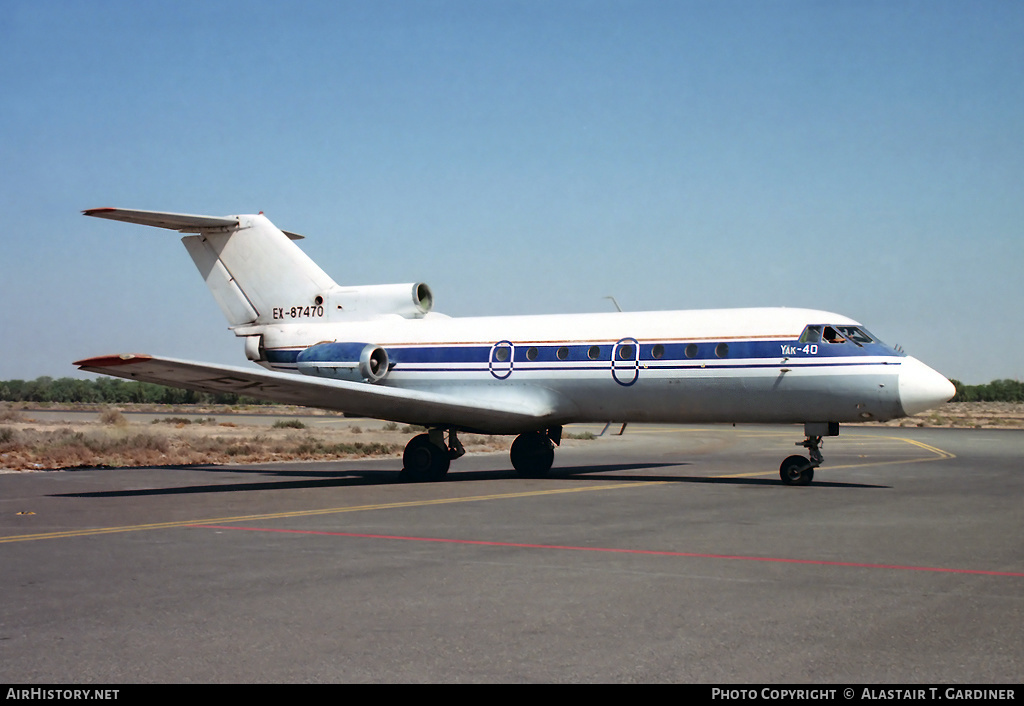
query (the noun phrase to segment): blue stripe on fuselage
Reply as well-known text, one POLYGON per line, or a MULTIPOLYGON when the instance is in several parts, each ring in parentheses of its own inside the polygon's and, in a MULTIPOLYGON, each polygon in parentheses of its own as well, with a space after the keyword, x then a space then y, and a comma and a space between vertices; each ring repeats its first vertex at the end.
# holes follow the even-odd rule
MULTIPOLYGON (((838 357, 901 357, 905 355, 884 344, 872 343, 859 346, 853 342, 805 344, 795 340, 751 341, 725 341, 641 343, 638 361, 673 368, 672 363, 745 361, 766 366, 777 365, 782 358, 795 362, 838 357), (719 356, 718 347, 724 343, 729 347, 727 353, 719 356), (687 355, 688 347, 693 355, 687 355)), ((557 370, 567 369, 599 369, 601 363, 610 364, 614 344, 607 342, 532 345, 528 343, 514 345, 512 364, 531 363, 531 369, 557 370), (597 347, 596 357, 591 357, 591 350, 597 347), (578 363, 590 364, 581 368, 578 363)), ((493 345, 433 344, 384 346, 395 369, 409 369, 419 365, 488 365, 493 345)), ((267 360, 272 365, 294 365, 302 348, 267 349, 267 360)), ((616 363, 627 364, 635 360, 635 353, 626 346, 619 349, 623 359, 616 363)))

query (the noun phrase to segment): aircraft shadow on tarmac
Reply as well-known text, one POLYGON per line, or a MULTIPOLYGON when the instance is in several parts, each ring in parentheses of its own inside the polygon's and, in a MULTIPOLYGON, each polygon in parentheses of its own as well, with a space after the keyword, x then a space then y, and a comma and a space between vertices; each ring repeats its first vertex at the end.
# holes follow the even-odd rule
MULTIPOLYGON (((155 468, 195 472, 252 474, 268 480, 156 488, 132 489, 53 494, 49 497, 77 497, 82 498, 147 496, 323 488, 374 485, 391 485, 400 483, 398 471, 360 468, 330 470, 209 466, 163 466, 155 468)), ((603 481, 717 484, 722 485, 783 486, 782 480, 775 478, 685 476, 653 473, 637 474, 630 472, 648 469, 677 467, 690 464, 683 462, 666 463, 596 464, 553 468, 548 476, 549 480, 593 480, 595 473, 603 481)), ((440 482, 468 482, 519 478, 510 468, 493 470, 451 472, 440 482)), ((889 486, 859 483, 816 481, 809 488, 888 488, 889 486)))

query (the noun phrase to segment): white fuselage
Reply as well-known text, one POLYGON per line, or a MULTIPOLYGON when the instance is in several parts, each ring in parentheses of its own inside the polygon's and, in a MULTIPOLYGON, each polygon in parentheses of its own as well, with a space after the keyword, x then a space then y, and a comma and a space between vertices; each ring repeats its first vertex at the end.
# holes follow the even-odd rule
MULTIPOLYGON (((542 401, 551 410, 546 423, 625 421, 650 422, 747 422, 788 423, 884 420, 916 413, 923 384, 926 396, 948 398, 949 382, 922 364, 875 340, 863 346, 852 341, 804 343, 798 340, 808 325, 859 326, 854 320, 832 313, 804 309, 765 308, 745 309, 564 315, 452 318, 434 314, 414 319, 386 315, 359 321, 323 323, 313 321, 260 327, 266 368, 330 377, 329 361, 301 365, 296 356, 311 345, 327 342, 368 344, 385 349, 391 367, 378 385, 471 396, 508 404, 542 401), (901 399, 901 387, 908 390, 908 399, 901 399)), ((520 430, 488 429, 506 433, 520 430)))

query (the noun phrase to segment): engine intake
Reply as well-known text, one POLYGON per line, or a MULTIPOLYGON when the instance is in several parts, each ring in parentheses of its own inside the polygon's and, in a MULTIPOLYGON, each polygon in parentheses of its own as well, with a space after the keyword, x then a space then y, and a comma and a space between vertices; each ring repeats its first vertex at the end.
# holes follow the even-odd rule
POLYGON ((309 347, 297 356, 297 367, 302 374, 353 381, 375 383, 384 379, 389 371, 389 359, 385 349, 374 344, 350 342, 338 343, 319 343, 309 347))

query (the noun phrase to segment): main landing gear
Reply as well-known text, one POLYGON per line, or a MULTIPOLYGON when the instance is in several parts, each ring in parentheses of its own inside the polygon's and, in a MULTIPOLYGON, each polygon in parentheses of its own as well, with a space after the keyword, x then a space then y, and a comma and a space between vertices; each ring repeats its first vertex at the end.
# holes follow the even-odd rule
POLYGON ((554 447, 560 443, 562 428, 558 426, 545 431, 531 432, 519 435, 512 444, 510 452, 511 461, 518 475, 525 478, 539 478, 546 477, 552 466, 554 457, 554 447))
MULTIPOLYGON (((456 430, 448 430, 446 441, 444 429, 434 428, 411 439, 406 446, 403 456, 402 480, 409 482, 423 482, 440 480, 446 475, 451 461, 465 455, 465 449, 458 439, 456 430)), ((521 434, 513 442, 510 453, 512 464, 520 477, 536 478, 545 477, 552 466, 554 457, 554 447, 560 443, 562 427, 558 426, 546 430, 521 434)))
POLYGON ((450 461, 458 458, 465 454, 465 449, 458 439, 456 430, 449 430, 447 442, 444 437, 444 430, 435 428, 426 433, 415 436, 408 442, 403 455, 403 468, 401 475, 403 480, 411 482, 423 482, 441 480, 449 469, 450 461))
POLYGON ((793 455, 786 458, 780 466, 780 477, 784 484, 791 485, 807 485, 812 482, 814 475, 814 469, 823 464, 824 460, 820 450, 823 436, 839 436, 839 424, 834 422, 827 423, 804 423, 806 439, 795 444, 807 448, 809 453, 809 459, 799 455, 793 455))

